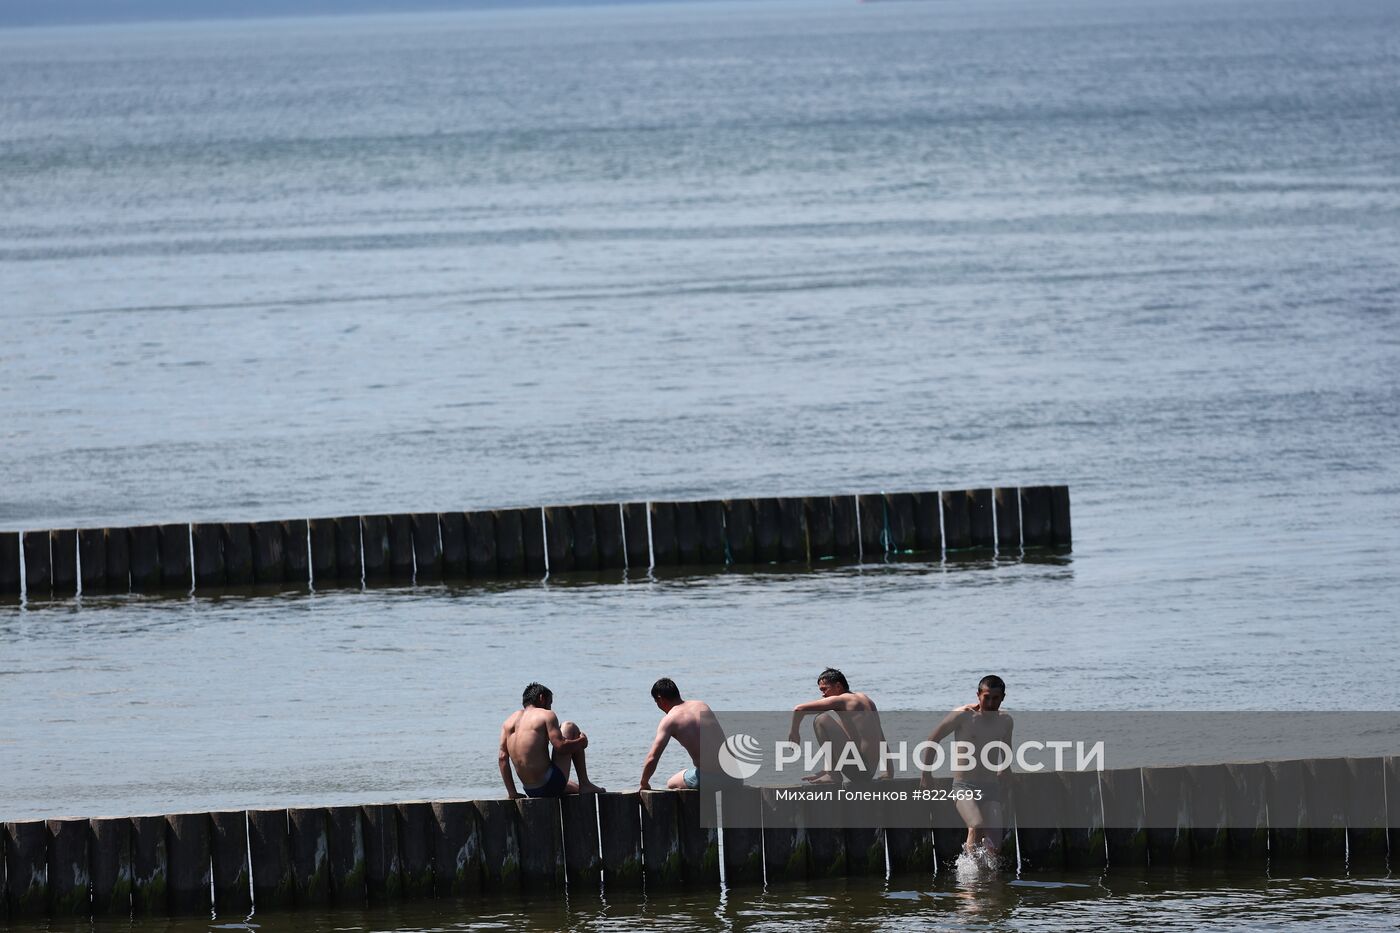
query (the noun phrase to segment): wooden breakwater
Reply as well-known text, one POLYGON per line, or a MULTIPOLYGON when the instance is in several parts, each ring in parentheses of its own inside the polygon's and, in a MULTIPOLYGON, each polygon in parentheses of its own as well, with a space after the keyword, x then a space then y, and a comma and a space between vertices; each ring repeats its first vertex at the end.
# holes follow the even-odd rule
POLYGON ((997 548, 1004 552, 1043 548, 1068 549, 1072 544, 1069 491, 1064 485, 943 491, 669 502, 641 502, 247 522, 177 523, 131 527, 0 532, 0 595, 24 593, 29 599, 65 598, 80 593, 195 592, 258 584, 349 585, 527 577, 550 573, 662 567, 817 563, 835 559, 855 560, 997 548))
MULTIPOLYGON (((760 825, 707 828, 699 790, 615 793, 554 800, 459 800, 4 823, 2 915, 8 919, 191 914, 241 917, 284 909, 367 905, 426 898, 455 898, 523 891, 540 896, 597 896, 599 890, 661 892, 678 887, 737 885, 799 879, 932 873, 958 855, 964 835, 949 804, 929 804, 927 826, 882 826, 876 809, 868 823, 838 829, 811 825, 800 806, 775 817, 775 787, 724 791, 720 813, 761 813, 760 825)), ((1311 870, 1386 869, 1388 854, 1400 841, 1400 758, 1323 759, 1017 775, 1006 851, 1023 872, 1072 868, 1110 870, 1120 866, 1249 865, 1274 869, 1295 865, 1311 870)), ((917 781, 877 782, 876 788, 913 790, 917 781)), ((947 790, 951 779, 940 778, 934 788, 947 790)))

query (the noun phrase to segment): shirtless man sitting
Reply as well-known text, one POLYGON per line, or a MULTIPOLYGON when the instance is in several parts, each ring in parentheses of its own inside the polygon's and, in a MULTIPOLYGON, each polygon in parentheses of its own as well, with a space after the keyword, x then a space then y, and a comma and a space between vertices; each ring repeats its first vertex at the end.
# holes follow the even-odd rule
MULTIPOLYGON (((996 859, 1004 830, 1003 800, 1010 769, 991 771, 984 767, 981 760, 983 746, 997 740, 1011 746, 1013 726, 1012 717, 999 710, 1005 696, 1005 683, 998 675, 988 675, 978 683, 978 701, 955 709, 943 718, 927 739, 936 744, 951 732, 955 740, 972 743, 976 762, 971 770, 955 771, 952 789, 958 796, 956 807, 968 829, 964 850, 970 855, 979 844, 984 846, 989 859, 996 859)), ((921 785, 926 788, 932 787, 931 773, 922 769, 921 785)))
MULTIPOLYGON (((885 739, 875 702, 864 693, 851 691, 844 675, 838 669, 828 668, 818 676, 817 686, 822 698, 794 706, 788 742, 799 743, 801 722, 805 716, 815 714, 813 727, 819 744, 828 744, 831 751, 830 767, 814 775, 803 776, 807 783, 841 783, 843 778, 850 781, 861 782, 872 780, 881 758, 881 747, 885 739), (860 761, 838 768, 847 749, 853 742, 860 761)), ((884 777, 891 777, 889 762, 885 762, 884 777)))
POLYGON ((665 785, 669 789, 698 788, 703 777, 707 784, 727 786, 735 782, 722 771, 716 752, 724 740, 722 729, 709 705, 699 700, 683 700, 676 684, 669 678, 661 678, 652 685, 651 695, 656 705, 663 713, 655 738, 644 762, 639 786, 642 791, 651 789, 650 781, 658 766, 661 755, 671 739, 675 739, 690 755, 692 766, 671 776, 665 785), (702 743, 702 734, 708 741, 702 743))
POLYGON ((523 690, 522 709, 509 716, 502 726, 498 756, 498 766, 510 799, 519 797, 511 770, 512 763, 527 797, 559 797, 566 794, 601 793, 604 789, 588 781, 584 752, 588 743, 587 737, 573 722, 567 721, 561 725, 552 709, 552 692, 539 683, 531 683, 523 690), (577 770, 579 782, 568 780, 571 767, 577 770))

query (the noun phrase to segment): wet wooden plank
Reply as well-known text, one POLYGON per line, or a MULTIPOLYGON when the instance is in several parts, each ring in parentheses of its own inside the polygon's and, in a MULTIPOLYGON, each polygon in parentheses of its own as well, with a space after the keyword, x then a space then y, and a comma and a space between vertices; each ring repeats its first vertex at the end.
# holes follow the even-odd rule
POLYGON ((211 826, 209 813, 182 813, 167 815, 168 877, 169 908, 172 914, 208 914, 212 907, 211 892, 211 826))
POLYGON ((294 519, 283 522, 284 536, 284 582, 305 585, 310 581, 309 522, 305 519, 294 519))
POLYGON ((5 901, 8 905, 10 918, 19 920, 42 917, 49 913, 49 876, 48 857, 49 833, 45 821, 8 821, 3 825, 4 837, 5 871, 3 875, 5 901))
POLYGON ((703 564, 711 566, 723 566, 726 562, 725 515, 724 505, 721 500, 707 500, 696 503, 700 530, 700 546, 698 561, 703 564))
POLYGON ((415 513, 411 515, 412 536, 415 566, 415 577, 419 583, 428 583, 441 581, 443 574, 441 543, 438 513, 415 513))
POLYGON ((674 502, 676 551, 676 562, 683 565, 697 565, 701 563, 701 539, 700 516, 695 501, 674 502))
POLYGON ((856 496, 831 496, 833 528, 833 552, 836 557, 853 559, 860 554, 860 534, 858 525, 856 496))
POLYGON ((989 488, 966 490, 969 530, 969 538, 970 546, 976 548, 994 548, 996 539, 995 521, 993 501, 993 490, 989 488))
POLYGON ((251 526, 245 522, 226 523, 222 526, 226 581, 229 586, 244 586, 254 583, 254 575, 251 526))
POLYGON ((409 514, 400 513, 386 516, 388 528, 390 577, 397 582, 408 582, 413 579, 414 573, 413 517, 409 514))
POLYGON ((599 566, 604 569, 622 569, 626 564, 626 544, 623 536, 622 513, 619 505, 614 504, 593 505, 595 532, 598 550, 599 566))
POLYGON ((724 499, 726 545, 730 563, 744 565, 755 563, 755 514, 753 501, 746 499, 724 499))
POLYGON ((701 790, 681 790, 673 792, 677 797, 678 825, 683 874, 687 883, 703 887, 717 887, 720 880, 720 863, 718 831, 715 826, 703 826, 701 790))
POLYGON ((20 536, 18 532, 0 532, 0 595, 18 594, 20 592, 21 574, 20 568, 21 562, 20 536))
MULTIPOLYGON (((83 592, 99 592, 107 588, 106 554, 106 528, 85 528, 78 531, 79 570, 83 592)), ((0 591, 3 591, 3 580, 0 578, 0 591)))
POLYGON ((807 531, 806 527, 804 501, 800 498, 785 497, 777 499, 779 510, 780 545, 780 558, 783 562, 804 563, 808 561, 807 531))
POLYGON ((287 813, 281 809, 247 811, 254 902, 259 912, 292 906, 295 902, 295 878, 292 868, 291 845, 287 813))
POLYGON ((222 526, 217 523, 197 523, 192 526, 191 531, 193 537, 195 586, 199 588, 216 588, 224 586, 226 580, 222 526))
POLYGON ((779 500, 771 497, 753 499, 754 517, 754 562, 762 564, 779 562, 782 558, 782 514, 779 500))
POLYGON ((600 565, 598 533, 595 521, 596 514, 594 505, 581 505, 569 507, 569 523, 572 529, 572 562, 574 570, 585 571, 596 571, 600 565))
POLYGON ((1104 813, 1107 856, 1110 867, 1146 865, 1148 860, 1145 801, 1143 797, 1141 768, 1107 770, 1099 774, 1104 813))
POLYGON ((1050 487, 1046 486, 1021 487, 1020 496, 1023 545, 1027 548, 1050 547, 1054 541, 1052 522, 1050 487))
POLYGON ((723 790, 721 794, 724 873, 727 885, 763 884, 763 839, 761 825, 762 798, 758 788, 743 787, 723 790))
POLYGON ((563 847, 567 878, 571 892, 595 891, 602 872, 597 805, 599 796, 593 794, 567 795, 561 799, 563 847))
POLYGON ((515 521, 506 520, 498 529, 496 513, 491 511, 465 513, 468 573, 471 577, 479 579, 494 578, 501 572, 519 574, 523 569, 523 554, 518 514, 514 512, 515 521), (504 554, 508 567, 498 570, 498 554, 504 554), (505 551, 499 551, 503 534, 507 539, 505 551))
POLYGON ((342 907, 362 907, 367 903, 366 860, 362 812, 360 806, 335 806, 326 809, 326 822, 328 833, 328 849, 327 868, 332 903, 342 907))
POLYGON ((91 915, 90 888, 91 877, 89 825, 87 819, 51 819, 46 821, 49 837, 47 851, 47 875, 49 890, 49 914, 53 919, 72 918, 88 919, 91 915))
POLYGON ((931 557, 940 557, 943 549, 943 539, 941 521, 940 494, 936 492, 917 492, 911 494, 913 501, 916 547, 919 551, 929 553, 931 557))
POLYGON ((1063 819, 1062 824, 1066 867, 1073 869, 1101 869, 1106 866, 1107 854, 1105 843, 1103 809, 1098 773, 1094 771, 1067 771, 1058 773, 1062 786, 1063 819))
POLYGON ((548 559, 547 568, 552 573, 566 573, 574 570, 572 516, 568 506, 555 506, 544 508, 544 519, 546 551, 548 559))
POLYGON ((126 593, 130 591, 130 545, 128 528, 109 528, 103 530, 105 541, 106 588, 109 593, 126 593))
POLYGON ((521 850, 520 829, 521 817, 515 801, 509 800, 474 801, 480 820, 483 845, 483 887, 489 891, 518 891, 521 881, 521 850))
POLYGON ((652 558, 655 566, 667 566, 676 564, 679 558, 676 523, 676 507, 674 502, 648 502, 648 508, 650 517, 652 558))
POLYGON ((252 910, 251 881, 251 870, 249 862, 249 840, 247 819, 244 810, 215 812, 210 814, 212 867, 215 913, 221 917, 247 917, 252 910))
POLYGON ((970 517, 968 513, 966 492, 958 489, 940 492, 940 502, 942 514, 944 548, 950 551, 966 549, 971 546, 970 517))
POLYGON ((397 804, 398 820, 399 852, 404 897, 409 900, 423 899, 432 896, 435 884, 435 859, 437 824, 430 804, 425 801, 397 804))
POLYGON ((1267 767, 1261 763, 1229 764, 1225 766, 1230 779, 1227 791, 1226 810, 1229 820, 1228 846, 1231 861, 1265 863, 1268 859, 1268 815, 1267 806, 1269 774, 1267 767))
POLYGON ((1072 545, 1072 530, 1069 487, 1062 485, 1049 487, 1051 522, 1051 546, 1058 548, 1069 549, 1072 545))
POLYGON ((642 815, 643 862, 648 891, 677 887, 684 882, 683 854, 681 850, 679 804, 675 791, 641 791, 640 796, 642 815))
POLYGON ((561 825, 561 804, 558 798, 520 798, 515 801, 519 814, 520 871, 522 884, 527 890, 548 889, 562 889, 565 879, 561 825))
POLYGON ((398 810, 393 804, 366 805, 362 808, 365 842, 367 898, 371 904, 393 903, 403 898, 403 886, 399 851, 398 810))
POLYGON ((256 583, 279 583, 285 581, 285 529, 280 521, 264 521, 255 523, 251 527, 253 576, 256 583))
POLYGON ((1298 760, 1269 762, 1268 807, 1270 822, 1270 837, 1269 848, 1271 865, 1300 865, 1307 862, 1309 853, 1308 836, 1309 817, 1305 789, 1305 762, 1298 760))
POLYGON ((334 518, 335 555, 335 572, 337 581, 343 584, 352 585, 359 585, 363 578, 361 535, 361 521, 359 516, 353 515, 334 518))
POLYGON ((889 542, 893 551, 902 554, 914 553, 918 548, 918 533, 916 517, 916 501, 914 493, 906 492, 885 494, 885 511, 887 516, 889 529, 889 542))
POLYGON ((861 494, 856 497, 856 503, 860 533, 861 552, 865 561, 876 562, 883 559, 887 551, 888 533, 883 495, 877 494, 861 494))
POLYGON ((389 520, 386 515, 368 515, 360 517, 361 542, 361 560, 365 583, 386 581, 391 578, 391 554, 389 520))
POLYGON ((331 902, 329 871, 329 836, 327 811, 323 808, 294 808, 287 810, 289 829, 291 866, 296 904, 299 908, 328 906, 331 902))
MULTIPOLYGON (((1387 823, 1384 759, 1379 757, 1345 759, 1347 770, 1346 817, 1348 862, 1354 866, 1378 866, 1384 862, 1388 852, 1386 833, 1387 823)), ((1400 798, 1392 805, 1400 808, 1400 798)))
POLYGON ((1020 520, 1019 489, 1015 487, 998 487, 993 491, 996 520, 998 549, 1003 553, 1019 551, 1021 545, 1021 529, 1020 520))
POLYGON ((1347 858, 1346 830, 1350 775, 1345 758, 1319 758, 1306 760, 1304 772, 1304 803, 1308 817, 1307 841, 1309 861, 1312 865, 1332 869, 1345 869, 1347 858))
POLYGON ((133 861, 131 821, 126 818, 97 818, 89 820, 91 856, 92 912, 97 917, 113 916, 126 917, 132 911, 133 861))
POLYGON ((482 891, 485 872, 483 861, 484 847, 479 813, 474 803, 469 801, 439 801, 431 804, 435 826, 434 845, 434 892, 437 897, 459 897, 476 894, 482 891))
POLYGON ((135 527, 128 529, 128 535, 131 587, 133 591, 148 593, 161 589, 160 537, 159 526, 149 525, 135 527))
POLYGON ((496 554, 497 572, 503 576, 520 576, 525 574, 527 569, 524 527, 525 509, 498 510, 494 513, 496 533, 496 554))
POLYGON ((336 519, 329 517, 308 519, 308 527, 310 539, 310 568, 312 582, 319 587, 329 587, 337 580, 336 519))
POLYGON ((601 840, 601 858, 606 890, 641 889, 643 882, 642 837, 640 796, 638 792, 598 794, 597 802, 601 840))
POLYGON ((168 828, 165 816, 143 816, 132 818, 133 885, 132 894, 133 912, 139 916, 165 916, 169 909, 169 883, 168 828))
POLYGON ((1191 829, 1192 787, 1189 770, 1185 767, 1154 767, 1142 769, 1143 788, 1149 858, 1151 865, 1188 864, 1191 860, 1191 829))
MULTIPOLYGON (((466 517, 463 512, 445 512, 438 515, 442 546, 442 566, 444 579, 459 580, 469 576, 469 550, 466 517)), ((490 537, 494 559, 494 527, 490 537)))
POLYGON ((520 510, 522 526, 522 534, 525 572, 531 575, 543 574, 547 570, 546 557, 545 524, 544 511, 539 508, 528 508, 520 510))
POLYGON ((22 537, 22 546, 25 571, 25 589, 28 599, 48 599, 53 593, 53 572, 51 558, 51 543, 48 531, 24 531, 22 537))
POLYGON ((644 572, 650 567, 650 551, 647 504, 643 502, 630 502, 623 505, 623 526, 626 564, 629 570, 644 572))
POLYGON ((76 594, 78 581, 77 552, 77 531, 73 529, 59 529, 50 531, 50 544, 52 583, 53 592, 57 596, 65 598, 76 594))
POLYGON ((807 528, 810 557, 813 563, 835 557, 835 532, 831 496, 811 496, 803 500, 804 518, 807 528))

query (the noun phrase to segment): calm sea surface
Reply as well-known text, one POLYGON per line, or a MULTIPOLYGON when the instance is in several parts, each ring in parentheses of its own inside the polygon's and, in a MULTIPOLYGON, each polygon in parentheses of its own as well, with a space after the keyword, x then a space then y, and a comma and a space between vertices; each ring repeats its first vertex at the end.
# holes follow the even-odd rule
MULTIPOLYGON (((603 501, 1064 482, 1073 488, 1076 548, 1066 561, 877 564, 815 572, 654 576, 487 587, 315 592, 213 600, 114 598, 0 604, 0 815, 7 818, 498 794, 496 730, 528 680, 541 679, 589 734, 591 774, 609 788, 634 786, 656 717, 646 687, 663 673, 719 708, 783 708, 814 695, 815 673, 833 663, 886 708, 940 709, 966 699, 983 672, 1001 672, 1019 708, 1400 708, 1400 7, 1388 2, 1224 3, 1106 0, 876 3, 763 1, 438 15, 0 31, 0 529, 271 518, 603 501)), ((1178 891, 1168 881, 980 893, 991 926, 1061 929, 1141 918, 1343 918, 1395 900, 1390 883, 1225 879, 1178 891)), ((881 928, 941 916, 965 903, 941 881, 921 893, 800 891, 668 907, 634 906, 529 921, 606 928, 784 926, 815 911, 881 928)))

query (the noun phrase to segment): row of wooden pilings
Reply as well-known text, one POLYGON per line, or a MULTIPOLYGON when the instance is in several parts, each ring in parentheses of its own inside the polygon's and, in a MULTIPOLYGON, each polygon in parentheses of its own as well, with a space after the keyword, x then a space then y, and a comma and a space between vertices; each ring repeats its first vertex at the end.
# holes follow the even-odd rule
POLYGON ((507 577, 578 571, 681 565, 742 565, 854 559, 972 549, 1068 548, 1071 544, 1069 492, 1063 485, 969 490, 671 502, 642 502, 251 522, 172 524, 0 533, 0 592, 42 599, 94 592, 192 591, 230 586, 294 583, 322 586, 507 577))
MULTIPOLYGON (((805 817, 816 804, 775 804, 778 788, 724 790, 720 815, 757 811, 762 821, 707 829, 700 791, 631 792, 549 799, 445 801, 4 823, 4 916, 11 918, 190 914, 240 916, 282 909, 364 905, 409 899, 463 897, 510 891, 592 893, 643 889, 651 895, 680 886, 717 886, 738 885, 841 876, 928 875, 958 855, 965 833, 950 802, 927 804, 927 823, 911 829, 907 809, 860 811, 848 828, 820 827, 805 817)), ((1400 758, 1319 759, 1238 764, 1016 775, 1007 853, 1023 872, 1189 864, 1298 865, 1321 871, 1370 866, 1383 871, 1400 830, 1400 758)), ((886 791, 916 789, 917 780, 896 780, 868 785, 886 791)), ((951 779, 940 778, 933 789, 947 791, 951 779)))

